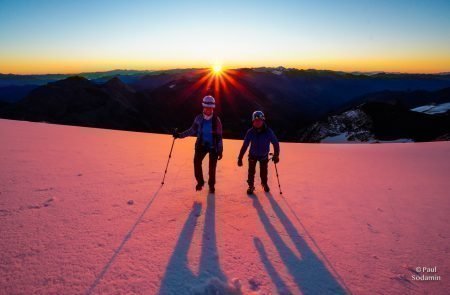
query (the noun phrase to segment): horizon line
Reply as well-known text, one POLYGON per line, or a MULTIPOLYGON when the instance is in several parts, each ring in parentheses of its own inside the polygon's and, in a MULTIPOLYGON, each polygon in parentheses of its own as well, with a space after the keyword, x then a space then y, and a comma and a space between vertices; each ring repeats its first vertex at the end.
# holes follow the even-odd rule
MULTIPOLYGON (((281 65, 277 66, 240 67, 224 67, 225 70, 255 69, 264 68, 273 69, 280 68, 284 68, 288 70, 313 71, 327 71, 341 73, 348 73, 352 74, 356 73, 365 74, 379 74, 383 73, 388 74, 407 74, 416 75, 420 74, 425 75, 441 75, 450 74, 450 69, 447 71, 425 72, 392 71, 374 70, 360 71, 362 70, 355 70, 351 71, 347 70, 334 70, 323 68, 308 68, 288 67, 281 65)), ((4 73, 0 72, 0 75, 30 76, 53 75, 64 75, 73 76, 87 74, 104 73, 118 71, 124 71, 147 72, 151 73, 154 72, 158 72, 178 70, 203 70, 211 67, 188 67, 184 68, 180 67, 176 67, 174 68, 144 69, 123 69, 117 68, 109 70, 105 70, 73 72, 52 72, 30 73, 4 73)))

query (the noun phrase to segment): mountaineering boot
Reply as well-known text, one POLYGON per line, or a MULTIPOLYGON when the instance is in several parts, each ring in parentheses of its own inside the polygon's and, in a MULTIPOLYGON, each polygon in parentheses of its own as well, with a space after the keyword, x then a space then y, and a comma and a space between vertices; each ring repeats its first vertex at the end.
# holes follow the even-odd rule
POLYGON ((270 192, 270 188, 267 183, 264 184, 263 182, 262 186, 265 192, 270 192))
POLYGON ((249 194, 249 195, 254 193, 255 187, 252 185, 251 184, 247 190, 247 194, 249 194))
POLYGON ((196 191, 201 191, 203 187, 204 184, 202 183, 197 183, 196 187, 196 191))
POLYGON ((209 192, 211 193, 215 193, 215 186, 213 185, 209 185, 209 192))

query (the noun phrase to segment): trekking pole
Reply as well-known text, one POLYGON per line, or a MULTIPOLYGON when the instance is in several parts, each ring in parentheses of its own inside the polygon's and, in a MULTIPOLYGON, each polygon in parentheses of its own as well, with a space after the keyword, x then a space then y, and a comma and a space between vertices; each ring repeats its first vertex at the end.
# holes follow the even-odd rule
MULTIPOLYGON (((164 175, 162 180, 161 185, 164 185, 164 182, 168 168, 169 163, 171 158, 174 145, 175 141, 176 138, 173 138, 173 139, 170 151, 168 158, 168 160, 165 168, 164 175)), ((176 129, 175 130, 176 132, 176 129)))
MULTIPOLYGON (((275 169, 278 183, 279 191, 280 195, 282 195, 282 192, 280 183, 278 171, 277 166, 278 165, 274 162, 275 169)), ((272 156, 271 160, 273 157, 273 153, 268 154, 272 156)))

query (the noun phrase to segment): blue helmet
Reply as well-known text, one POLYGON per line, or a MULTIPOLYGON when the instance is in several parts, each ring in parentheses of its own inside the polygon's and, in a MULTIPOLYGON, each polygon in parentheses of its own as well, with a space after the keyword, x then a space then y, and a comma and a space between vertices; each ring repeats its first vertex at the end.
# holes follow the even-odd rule
POLYGON ((263 112, 261 111, 254 111, 252 115, 252 121, 257 120, 255 119, 260 119, 264 121, 265 120, 265 116, 263 112))

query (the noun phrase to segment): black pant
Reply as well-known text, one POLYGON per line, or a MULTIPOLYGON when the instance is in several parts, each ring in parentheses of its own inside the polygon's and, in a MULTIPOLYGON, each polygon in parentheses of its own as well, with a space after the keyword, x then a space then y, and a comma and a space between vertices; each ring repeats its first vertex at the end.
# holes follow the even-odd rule
POLYGON ((214 149, 208 149, 204 147, 199 147, 195 149, 194 162, 194 169, 195 177, 198 183, 203 185, 205 182, 203 176, 202 165, 202 161, 209 152, 209 176, 208 185, 214 185, 216 180, 216 170, 218 154, 214 149))
POLYGON ((249 164, 248 173, 248 178, 247 183, 248 181, 249 186, 254 186, 254 179, 256 171, 256 165, 258 161, 260 164, 260 173, 261 183, 263 184, 267 184, 268 174, 268 164, 269 160, 267 157, 261 158, 257 158, 249 157, 248 160, 249 164))

